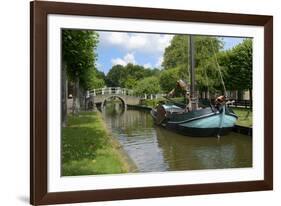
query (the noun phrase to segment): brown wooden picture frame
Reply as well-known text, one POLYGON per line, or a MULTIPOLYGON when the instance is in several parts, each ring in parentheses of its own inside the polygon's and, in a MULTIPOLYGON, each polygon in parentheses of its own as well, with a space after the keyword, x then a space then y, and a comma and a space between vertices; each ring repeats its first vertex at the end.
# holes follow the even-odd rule
POLYGON ((273 16, 268 16, 224 13, 191 11, 162 9, 99 5, 71 3, 48 2, 36 1, 30 3, 30 46, 31 50, 30 61, 31 66, 30 79, 30 169, 30 203, 36 205, 46 204, 69 203, 129 199, 162 197, 175 196, 207 194, 237 192, 269 190, 273 190, 273 16), (47 48, 47 18, 48 14, 76 15, 141 19, 179 21, 228 24, 241 25, 254 25, 264 27, 264 180, 256 181, 231 182, 217 183, 162 186, 134 188, 112 189, 85 191, 63 192, 49 193, 47 189, 47 116, 47 48))

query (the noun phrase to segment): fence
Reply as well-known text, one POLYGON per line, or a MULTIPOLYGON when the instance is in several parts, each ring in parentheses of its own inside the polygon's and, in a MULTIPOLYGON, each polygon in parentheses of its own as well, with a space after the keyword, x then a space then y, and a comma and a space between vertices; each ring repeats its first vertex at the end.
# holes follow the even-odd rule
POLYGON ((251 108, 252 106, 252 102, 249 100, 234 100, 234 104, 233 102, 232 106, 237 107, 251 108))

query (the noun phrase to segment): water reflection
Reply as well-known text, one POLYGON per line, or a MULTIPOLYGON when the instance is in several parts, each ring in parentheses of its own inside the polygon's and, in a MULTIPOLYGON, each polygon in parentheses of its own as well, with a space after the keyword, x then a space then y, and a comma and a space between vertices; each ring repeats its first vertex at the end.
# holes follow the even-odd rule
POLYGON ((183 170, 210 169, 221 168, 231 168, 252 167, 252 138, 247 136, 236 133, 232 133, 219 139, 212 137, 197 138, 184 136, 154 125, 149 112, 136 110, 130 110, 124 111, 122 105, 116 103, 112 104, 108 103, 104 109, 103 114, 107 124, 123 146, 124 149, 136 164, 140 172, 153 172, 183 170))

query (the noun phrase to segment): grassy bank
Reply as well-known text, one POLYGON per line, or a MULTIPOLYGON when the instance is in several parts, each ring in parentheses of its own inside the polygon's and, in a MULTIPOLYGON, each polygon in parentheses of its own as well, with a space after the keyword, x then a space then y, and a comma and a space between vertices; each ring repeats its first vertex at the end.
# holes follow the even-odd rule
POLYGON ((95 112, 83 112, 76 116, 68 115, 68 126, 62 130, 62 175, 65 176, 83 175, 106 174, 122 173, 130 171, 130 167, 123 156, 120 151, 120 147, 107 130, 99 113, 95 112))
POLYGON ((235 113, 238 117, 238 119, 236 123, 238 125, 248 127, 252 127, 252 111, 250 109, 242 108, 232 108, 235 113))

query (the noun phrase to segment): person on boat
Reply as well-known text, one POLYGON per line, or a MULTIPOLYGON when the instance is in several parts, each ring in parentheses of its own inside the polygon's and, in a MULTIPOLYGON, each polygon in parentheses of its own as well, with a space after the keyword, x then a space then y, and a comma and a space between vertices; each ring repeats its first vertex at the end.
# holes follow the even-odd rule
POLYGON ((226 100, 226 96, 222 95, 218 97, 217 97, 215 101, 215 105, 219 105, 223 104, 226 100))
POLYGON ((215 99, 215 106, 219 111, 222 107, 222 106, 226 104, 227 103, 227 99, 225 95, 222 95, 218 97, 215 99))

